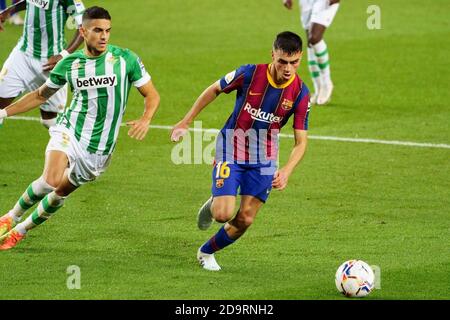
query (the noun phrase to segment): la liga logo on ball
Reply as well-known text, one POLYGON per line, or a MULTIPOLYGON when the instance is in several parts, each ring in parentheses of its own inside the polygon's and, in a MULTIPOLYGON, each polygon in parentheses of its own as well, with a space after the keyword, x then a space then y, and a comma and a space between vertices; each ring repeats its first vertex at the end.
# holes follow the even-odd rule
POLYGON ((348 297, 364 297, 368 295, 374 288, 375 278, 374 273, 371 267, 365 262, 361 260, 348 260, 339 266, 335 276, 335 281, 338 291, 348 297))

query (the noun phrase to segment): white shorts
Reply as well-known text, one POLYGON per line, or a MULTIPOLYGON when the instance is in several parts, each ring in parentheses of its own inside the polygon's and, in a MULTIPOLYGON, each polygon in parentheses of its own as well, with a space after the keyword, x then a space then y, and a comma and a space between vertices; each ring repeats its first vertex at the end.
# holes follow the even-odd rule
POLYGON ((329 4, 329 0, 299 0, 301 8, 301 19, 304 30, 310 30, 313 23, 319 24, 324 26, 328 28, 331 24, 335 16, 339 6, 339 3, 336 3, 330 6, 329 4))
POLYGON ((70 131, 70 130, 61 125, 57 125, 49 128, 50 140, 46 149, 46 153, 53 151, 60 151, 65 153, 69 160, 68 176, 69 180, 74 186, 78 187, 86 183, 93 181, 104 172, 105 172, 110 163, 112 154, 107 155, 92 153, 84 149, 70 131))
MULTIPOLYGON (((36 90, 45 83, 49 75, 49 72, 42 72, 43 66, 47 61, 46 59, 39 59, 31 57, 23 52, 17 47, 15 47, 4 64, 0 74, 0 98, 16 98, 26 91, 30 92, 36 90)), ((53 95, 48 101, 41 105, 41 110, 49 112, 62 112, 67 101, 67 85, 66 85, 53 95)))

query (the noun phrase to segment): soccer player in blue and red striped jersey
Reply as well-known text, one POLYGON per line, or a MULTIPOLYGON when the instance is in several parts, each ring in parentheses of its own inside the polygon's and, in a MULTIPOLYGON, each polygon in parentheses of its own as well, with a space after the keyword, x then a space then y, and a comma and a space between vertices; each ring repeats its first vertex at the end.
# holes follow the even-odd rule
POLYGON ((209 228, 213 221, 224 223, 221 229, 198 250, 197 258, 204 269, 216 271, 221 269, 214 257, 215 252, 235 242, 253 222, 259 210, 267 199, 272 187, 282 191, 287 185, 289 177, 305 153, 307 142, 308 116, 310 108, 309 97, 309 90, 297 74, 302 55, 302 40, 297 34, 286 31, 277 35, 273 45, 271 64, 252 64, 241 66, 207 88, 198 98, 191 109, 181 121, 174 126, 171 135, 172 141, 178 141, 187 131, 190 124, 201 111, 221 93, 237 92, 234 110, 219 134, 216 145, 215 163, 212 175, 212 197, 203 205, 198 214, 198 227, 202 230, 209 228), (292 115, 295 143, 287 163, 279 169, 277 164, 278 148, 278 133, 292 115), (235 215, 235 205, 238 188, 241 196, 240 208, 235 215))

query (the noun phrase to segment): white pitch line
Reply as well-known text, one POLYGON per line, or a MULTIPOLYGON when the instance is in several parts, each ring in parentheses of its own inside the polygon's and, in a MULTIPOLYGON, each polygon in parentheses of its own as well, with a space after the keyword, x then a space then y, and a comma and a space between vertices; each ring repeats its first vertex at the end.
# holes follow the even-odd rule
MULTIPOLYGON (((450 144, 445 144, 423 143, 406 141, 386 140, 371 139, 359 138, 351 138, 328 136, 308 135, 309 139, 317 140, 336 141, 344 142, 365 143, 379 144, 394 145, 412 147, 433 148, 450 149, 450 144)), ((14 116, 8 119, 31 121, 40 121, 40 119, 36 117, 14 116)), ((189 131, 196 132, 206 132, 217 133, 221 130, 217 129, 208 129, 190 128, 189 131)), ((172 126, 158 125, 150 125, 150 128, 168 130, 172 129, 172 126)), ((295 136, 292 134, 286 134, 280 133, 279 136, 285 138, 292 138, 295 136)), ((123 122, 120 126, 126 126, 123 122)))

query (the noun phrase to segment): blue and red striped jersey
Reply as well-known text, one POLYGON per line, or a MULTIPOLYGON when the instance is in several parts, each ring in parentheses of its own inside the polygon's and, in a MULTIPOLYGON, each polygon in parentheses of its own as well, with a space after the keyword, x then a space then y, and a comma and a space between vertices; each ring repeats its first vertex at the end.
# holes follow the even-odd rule
POLYGON ((278 134, 280 130, 288 121, 290 117, 294 114, 293 125, 294 129, 303 130, 308 130, 308 117, 310 109, 309 98, 309 90, 297 74, 283 85, 276 85, 269 72, 270 64, 262 64, 254 65, 250 64, 242 66, 220 79, 220 86, 223 92, 228 93, 236 90, 236 100, 234 109, 218 137, 218 142, 216 148, 216 160, 228 161, 232 160, 252 164, 260 164, 265 163, 269 160, 276 160, 278 153, 278 134))

